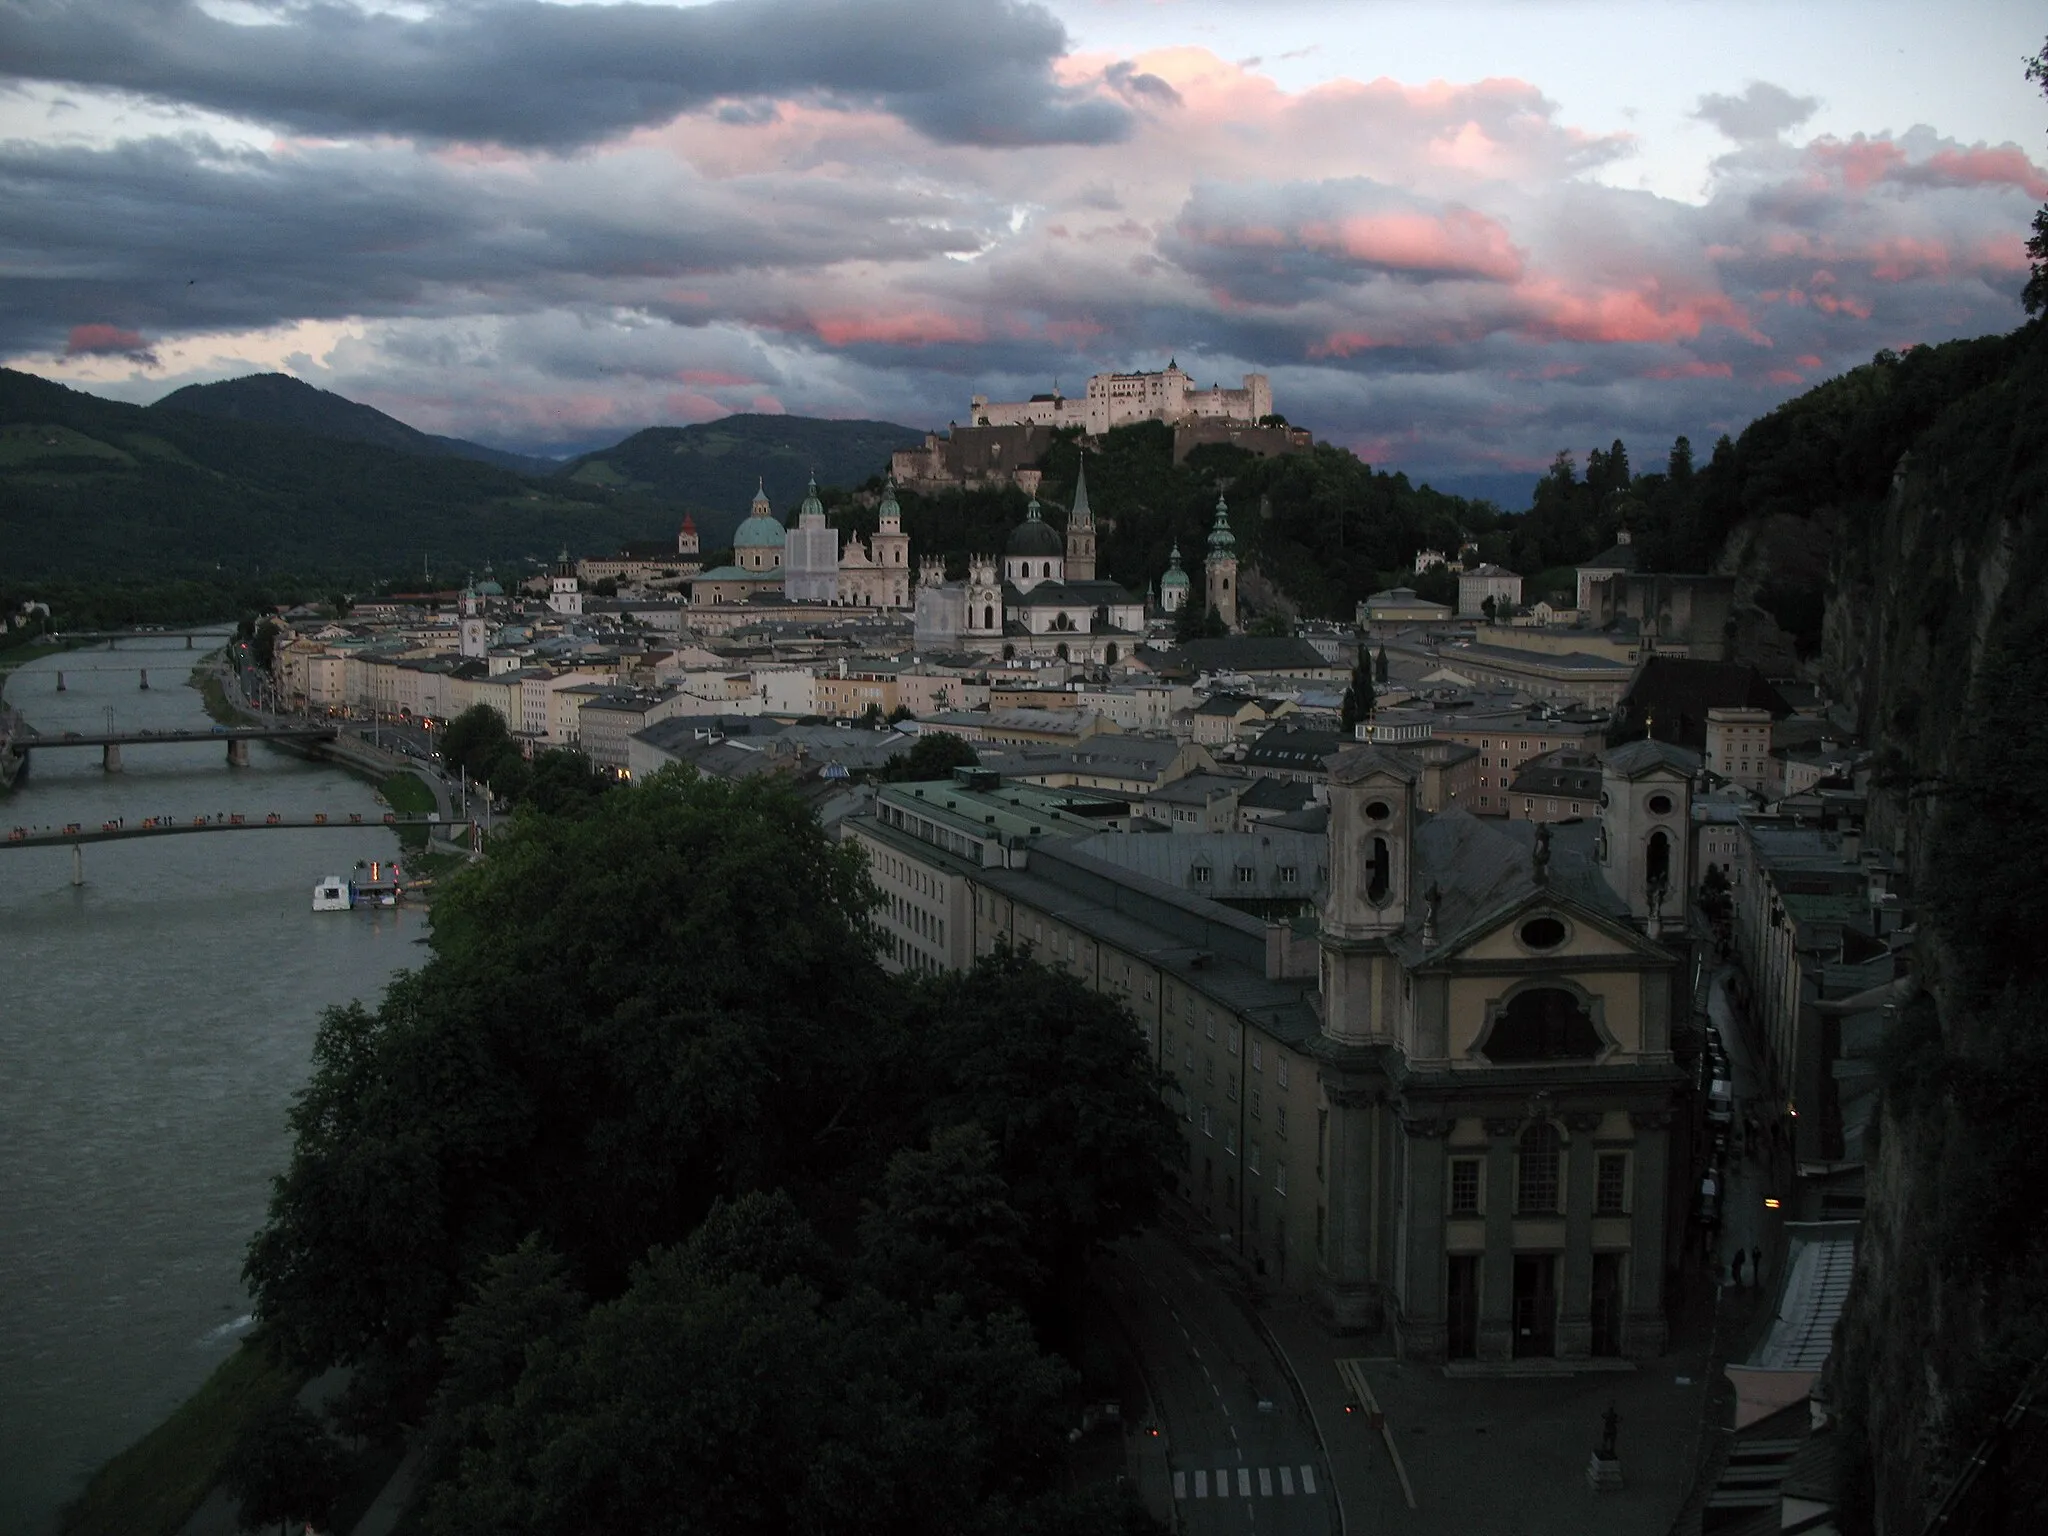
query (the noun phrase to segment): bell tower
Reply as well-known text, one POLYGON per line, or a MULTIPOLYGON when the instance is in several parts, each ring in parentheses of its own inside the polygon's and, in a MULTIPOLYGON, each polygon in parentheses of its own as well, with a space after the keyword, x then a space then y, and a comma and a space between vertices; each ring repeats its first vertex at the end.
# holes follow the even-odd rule
POLYGON ((1077 471, 1077 480, 1066 532, 1065 579, 1070 582, 1096 580, 1096 531, 1087 493, 1084 456, 1077 471))
POLYGON ((963 633, 981 637, 1000 636, 1003 624, 1003 600, 996 559, 988 555, 971 555, 969 561, 966 595, 966 620, 963 633))
POLYGON ((1209 538, 1206 564, 1208 605, 1218 613, 1227 629, 1237 631, 1237 581, 1238 563, 1235 551, 1235 539, 1229 523, 1227 505, 1220 493, 1209 538))
POLYGON ((1329 882, 1320 924, 1323 1033, 1339 1040, 1360 1044, 1394 1037, 1399 995, 1399 962, 1388 943, 1407 928, 1412 900, 1413 837, 1417 810, 1417 771, 1399 753, 1369 744, 1346 752, 1330 773, 1329 882))
POLYGON ((1612 748, 1603 755, 1598 864, 1610 888, 1627 903, 1631 917, 1651 939, 1684 935, 1691 871, 1689 867, 1691 764, 1685 751, 1647 737, 1612 748))

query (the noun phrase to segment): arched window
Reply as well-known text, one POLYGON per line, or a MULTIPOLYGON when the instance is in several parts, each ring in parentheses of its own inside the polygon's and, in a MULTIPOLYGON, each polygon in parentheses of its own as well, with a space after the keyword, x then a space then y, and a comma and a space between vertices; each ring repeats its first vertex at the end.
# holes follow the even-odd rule
POLYGON ((1539 987, 1517 993, 1497 1017, 1482 1048, 1488 1059, 1497 1063, 1537 1062, 1565 1059, 1590 1059, 1602 1049, 1600 1036, 1578 995, 1560 987, 1539 987))
POLYGON ((1115 664, 1120 656, 1117 644, 1112 642, 1105 647, 1104 658, 1106 664, 1115 664))
POLYGON ((1048 579, 1053 575, 1051 561, 1045 561, 1043 564, 1043 576, 1048 579))
POLYGON ((1391 889, 1391 850, 1386 838, 1375 836, 1368 845, 1366 864, 1366 892, 1368 900, 1376 905, 1385 902, 1391 889))
POLYGON ((1526 1127, 1518 1144, 1516 1210, 1518 1215, 1553 1214, 1559 1209, 1561 1141, 1557 1128, 1548 1121, 1538 1121, 1526 1127))
POLYGON ((1648 844, 1645 868, 1647 885, 1651 887, 1668 887, 1670 879, 1670 841, 1664 830, 1656 830, 1652 835, 1648 844))
POLYGON ((992 606, 985 606, 984 610, 982 628, 993 631, 995 625, 992 606))

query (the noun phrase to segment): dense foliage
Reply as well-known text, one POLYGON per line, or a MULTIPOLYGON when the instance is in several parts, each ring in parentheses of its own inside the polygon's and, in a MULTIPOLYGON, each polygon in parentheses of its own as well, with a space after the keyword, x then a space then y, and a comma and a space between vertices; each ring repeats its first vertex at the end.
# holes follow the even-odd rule
POLYGON ((286 572, 358 582, 397 567, 418 568, 422 558, 451 569, 550 558, 564 540, 580 551, 614 549, 623 538, 673 535, 678 511, 657 498, 552 479, 541 481, 459 457, 430 457, 278 427, 109 402, 13 370, 0 370, 0 565, 13 579, 149 575, 217 584, 252 583, 286 572))
POLYGON ((523 809, 485 862, 451 881, 437 900, 430 962, 394 983, 382 1007, 335 1009, 321 1026, 312 1079, 294 1111, 295 1151, 246 1266, 266 1328, 297 1362, 358 1367, 346 1412, 352 1428, 431 1420, 433 1527, 443 1531, 599 1529, 826 1530, 1120 1529, 1123 1509, 1052 1493, 1069 1370, 1048 1348, 1066 1338, 1089 1253, 1147 1220, 1180 1150, 1131 1015, 1063 973, 1002 953, 969 974, 915 982, 880 970, 865 870, 778 781, 703 781, 674 770, 555 815, 523 809))

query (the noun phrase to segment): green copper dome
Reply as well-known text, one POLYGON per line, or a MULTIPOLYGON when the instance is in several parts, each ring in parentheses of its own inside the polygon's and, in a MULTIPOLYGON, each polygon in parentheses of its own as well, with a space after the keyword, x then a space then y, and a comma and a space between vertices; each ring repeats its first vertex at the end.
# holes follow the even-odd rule
POLYGON ((775 517, 764 488, 759 488, 750 508, 750 514, 739 526, 734 535, 733 543, 734 549, 751 548, 781 548, 785 541, 785 529, 775 517))
POLYGON ((799 507, 799 517, 814 515, 823 518, 825 510, 817 492, 817 486, 814 471, 809 478, 806 495, 799 507))
POLYGON ((1173 545, 1168 569, 1161 579, 1161 590, 1188 587, 1189 579, 1181 564, 1181 556, 1177 541, 1173 545))
POLYGON ((896 484, 892 474, 886 482, 882 498, 878 507, 878 517, 884 518, 893 516, 900 517, 901 509, 896 496, 896 484))
POLYGON ((1211 558, 1234 552, 1235 539, 1229 524, 1227 504, 1219 493, 1214 520, 1207 542, 1211 558))

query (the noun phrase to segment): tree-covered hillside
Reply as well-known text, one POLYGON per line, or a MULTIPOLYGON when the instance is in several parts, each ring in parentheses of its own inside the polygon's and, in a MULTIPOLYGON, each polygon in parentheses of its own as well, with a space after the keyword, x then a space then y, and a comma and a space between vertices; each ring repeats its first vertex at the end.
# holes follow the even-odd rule
POLYGON ((551 558, 564 542, 579 552, 613 549, 624 538, 672 535, 680 511, 653 497, 525 476, 456 457, 429 457, 277 427, 111 402, 16 371, 0 370, 0 565, 11 577, 246 576, 282 572, 354 582, 429 563, 441 570, 551 558))
POLYGON ((285 374, 268 373, 212 383, 187 385, 153 403, 151 410, 170 410, 295 429, 320 436, 373 444, 415 454, 462 457, 526 473, 549 474, 560 466, 554 461, 494 449, 468 441, 422 432, 380 411, 285 374))
POLYGON ((921 443, 922 430, 882 421, 825 419, 738 413, 703 425, 648 428, 611 447, 573 460, 562 469, 563 477, 573 485, 649 495, 693 509, 707 551, 727 545, 759 487, 764 487, 778 515, 787 520, 804 493, 807 478, 815 472, 821 483, 850 485, 886 471, 891 452, 921 443))

